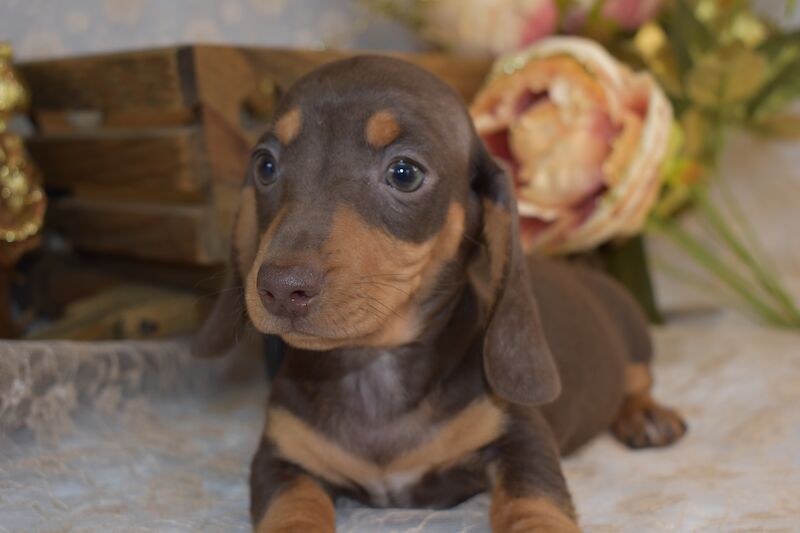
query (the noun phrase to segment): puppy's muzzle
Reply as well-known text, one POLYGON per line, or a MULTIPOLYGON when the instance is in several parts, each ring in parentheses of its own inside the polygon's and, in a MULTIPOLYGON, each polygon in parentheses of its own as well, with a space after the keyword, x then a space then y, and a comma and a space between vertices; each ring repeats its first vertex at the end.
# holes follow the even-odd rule
POLYGON ((262 302, 267 311, 273 315, 290 318, 297 318, 307 315, 317 295, 321 292, 323 283, 323 273, 319 268, 309 264, 300 265, 282 266, 270 264, 265 264, 260 267, 257 278, 257 288, 262 302))

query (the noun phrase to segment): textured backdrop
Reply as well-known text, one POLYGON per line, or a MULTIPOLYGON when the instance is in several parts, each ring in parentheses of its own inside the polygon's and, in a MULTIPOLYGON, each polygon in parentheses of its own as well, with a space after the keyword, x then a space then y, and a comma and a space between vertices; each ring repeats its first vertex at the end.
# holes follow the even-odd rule
MULTIPOLYGON (((187 42, 205 42, 312 48, 319 47, 415 50, 421 47, 419 41, 401 27, 374 16, 369 16, 356 0, 0 0, 0 40, 9 40, 14 44, 19 58, 30 59, 90 52, 161 46, 187 42)), ((787 18, 784 9, 786 0, 755 0, 758 7, 784 25, 795 26, 800 22, 800 9, 787 18)))
POLYGON ((188 42, 204 42, 312 48, 331 47, 413 50, 419 46, 413 37, 401 27, 376 17, 371 17, 353 0, 0 0, 0 40, 12 41, 19 59, 30 59, 90 52, 162 46, 188 42))

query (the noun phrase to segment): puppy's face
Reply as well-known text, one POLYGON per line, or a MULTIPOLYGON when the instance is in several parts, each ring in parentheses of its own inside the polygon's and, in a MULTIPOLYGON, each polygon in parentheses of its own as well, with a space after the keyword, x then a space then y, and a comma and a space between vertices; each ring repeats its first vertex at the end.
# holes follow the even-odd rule
POLYGON ((247 312, 259 331, 279 335, 291 345, 309 349, 329 349, 341 346, 393 346, 413 340, 422 326, 420 303, 433 293, 442 272, 457 256, 464 235, 470 194, 469 165, 472 129, 458 96, 434 76, 401 61, 374 57, 360 57, 328 65, 300 81, 282 100, 274 124, 254 149, 234 237, 235 262, 244 283, 247 312))

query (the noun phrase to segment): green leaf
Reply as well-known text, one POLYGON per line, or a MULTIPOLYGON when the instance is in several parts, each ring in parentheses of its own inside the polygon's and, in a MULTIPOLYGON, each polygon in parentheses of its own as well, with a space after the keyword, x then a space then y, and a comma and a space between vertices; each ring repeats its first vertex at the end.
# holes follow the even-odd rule
POLYGON ((687 76, 686 84, 689 97, 702 106, 711 109, 747 101, 760 90, 766 79, 768 71, 767 61, 762 55, 744 46, 737 45, 717 50, 700 57, 696 64, 687 76))
POLYGON ((752 120, 780 111, 784 106, 800 96, 800 56, 793 61, 787 64, 765 83, 755 96, 751 99, 748 105, 747 116, 752 120))
POLYGON ((791 32, 777 32, 770 35, 758 46, 758 52, 766 56, 771 62, 787 52, 787 48, 791 48, 800 49, 800 30, 796 30, 791 32))
POLYGON ((665 23, 667 33, 670 37, 671 43, 674 48, 677 64, 682 76, 690 71, 694 62, 693 58, 696 53, 706 51, 715 46, 716 40, 708 27, 697 18, 693 6, 686 0, 673 0, 666 14, 665 23))

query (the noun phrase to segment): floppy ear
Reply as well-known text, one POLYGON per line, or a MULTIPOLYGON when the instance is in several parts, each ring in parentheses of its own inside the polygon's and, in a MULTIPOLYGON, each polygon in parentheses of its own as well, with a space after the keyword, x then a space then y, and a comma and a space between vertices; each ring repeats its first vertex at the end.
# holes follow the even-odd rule
POLYGON ((552 401, 560 394, 561 386, 558 371, 543 333, 537 305, 530 286, 530 282, 520 241, 516 200, 511 180, 492 159, 485 147, 476 135, 473 147, 473 164, 472 187, 481 201, 483 212, 483 235, 488 256, 489 297, 490 301, 488 323, 486 328, 483 348, 484 368, 489 385, 499 397, 517 404, 538 405, 552 401))
POLYGON ((254 260, 258 244, 258 233, 255 191, 252 185, 248 185, 242 190, 239 209, 235 218, 231 249, 231 269, 226 284, 218 296, 215 305, 194 339, 191 350, 193 355, 200 357, 211 357, 223 355, 236 344, 241 337, 248 320, 245 304, 243 282, 254 260))

